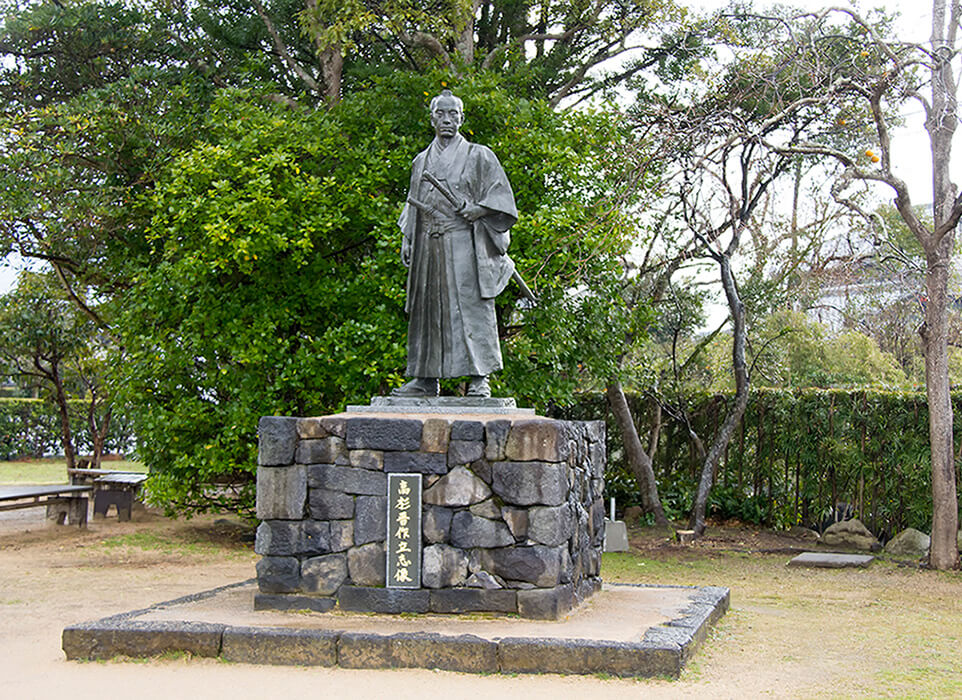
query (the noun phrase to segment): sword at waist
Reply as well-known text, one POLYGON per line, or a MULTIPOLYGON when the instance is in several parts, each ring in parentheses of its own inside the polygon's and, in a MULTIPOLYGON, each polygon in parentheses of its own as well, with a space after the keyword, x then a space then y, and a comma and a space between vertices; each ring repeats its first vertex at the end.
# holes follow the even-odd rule
POLYGON ((425 170, 421 178, 428 182, 440 192, 456 210, 459 211, 465 206, 465 199, 457 197, 447 184, 441 181, 431 173, 425 170))
POLYGON ((410 196, 406 200, 408 204, 412 205, 423 213, 430 214, 435 217, 440 218, 445 216, 441 211, 434 206, 425 202, 418 200, 410 196))

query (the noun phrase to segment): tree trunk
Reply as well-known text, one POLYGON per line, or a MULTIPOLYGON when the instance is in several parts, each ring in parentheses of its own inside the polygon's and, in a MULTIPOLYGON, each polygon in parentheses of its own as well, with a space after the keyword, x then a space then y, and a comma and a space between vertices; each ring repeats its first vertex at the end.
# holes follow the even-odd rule
POLYGON ((660 433, 663 426, 662 407, 660 402, 653 398, 651 402, 653 410, 653 414, 651 427, 649 435, 648 455, 652 465, 658 448, 660 437, 660 433))
MULTIPOLYGON (((935 59, 932 74, 932 101, 926 124, 930 138, 933 172, 933 234, 919 237, 927 255, 925 320, 921 333, 924 347, 928 406, 932 476, 933 510, 930 555, 930 565, 937 569, 956 568, 959 558, 957 546, 958 506, 953 443, 953 419, 948 364, 947 284, 954 241, 954 228, 938 238, 939 228, 950 219, 956 192, 950 173, 952 143, 957 121, 957 85, 950 62, 956 30, 953 25, 946 30, 946 0, 934 0, 932 43, 935 59)), ((953 3, 948 21, 950 26, 958 23, 958 9, 953 3)))
POLYGON ((622 388, 617 380, 611 379, 607 387, 607 397, 617 424, 622 433, 628 465, 638 483, 645 509, 653 514, 656 525, 664 527, 670 526, 664 512, 657 489, 652 463, 650 458, 643 448, 622 388))
POLYGON ((340 43, 323 50, 320 54, 319 59, 324 87, 324 96, 326 104, 330 107, 338 103, 340 99, 343 65, 343 60, 340 43))
POLYGON ((958 563, 957 535, 958 525, 958 506, 953 441, 953 418, 948 367, 947 336, 947 310, 948 252, 952 248, 953 236, 946 236, 938 252, 930 256, 926 277, 927 300, 925 310, 925 323, 921 331, 925 355, 926 389, 929 412, 929 428, 932 475, 933 515, 931 535, 930 564, 935 569, 953 569, 958 563))
POLYGON ((50 377, 55 389, 55 399, 61 419, 61 442, 65 457, 66 469, 73 469, 76 465, 76 461, 69 416, 69 406, 61 377, 56 363, 52 361, 51 366, 50 377))
POLYGON ((106 409, 103 420, 98 424, 96 417, 96 410, 97 402, 92 397, 88 410, 88 421, 92 444, 91 468, 96 469, 100 468, 104 451, 104 447, 112 416, 112 409, 106 409))
POLYGON ((726 255, 720 255, 717 259, 721 269, 721 278, 733 323, 733 343, 732 358, 736 387, 735 405, 725 420, 714 439, 702 465, 701 475, 690 519, 690 528, 695 531, 696 536, 701 536, 705 532, 707 503, 714 480, 715 469, 747 407, 749 382, 745 354, 746 339, 745 308, 739 296, 731 268, 730 258, 726 255))
POLYGON ((475 14, 478 4, 472 2, 470 7, 466 8, 464 20, 466 25, 460 30, 455 47, 456 52, 463 62, 464 66, 470 66, 474 63, 475 43, 475 14))

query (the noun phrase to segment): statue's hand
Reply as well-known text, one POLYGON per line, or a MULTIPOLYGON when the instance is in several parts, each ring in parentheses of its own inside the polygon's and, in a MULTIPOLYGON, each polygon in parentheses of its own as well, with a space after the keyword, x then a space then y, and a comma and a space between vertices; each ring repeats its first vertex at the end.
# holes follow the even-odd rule
POLYGON ((412 246, 409 240, 405 239, 402 241, 401 252, 401 258, 402 264, 406 267, 410 267, 411 262, 412 250, 412 246))
POLYGON ((489 210, 485 207, 469 202, 465 202, 463 206, 457 212, 468 221, 473 222, 487 214, 489 210))

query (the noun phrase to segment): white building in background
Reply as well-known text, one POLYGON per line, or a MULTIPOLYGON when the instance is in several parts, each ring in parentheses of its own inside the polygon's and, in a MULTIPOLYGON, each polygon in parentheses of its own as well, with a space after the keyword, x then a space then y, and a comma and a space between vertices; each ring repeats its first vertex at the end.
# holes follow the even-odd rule
POLYGON ((917 311, 918 321, 921 322, 924 302, 924 290, 920 278, 909 274, 886 273, 873 264, 864 264, 859 269, 846 271, 846 279, 821 287, 821 293, 806 309, 810 317, 834 333, 852 326, 851 319, 857 317, 867 321, 874 316, 890 311, 895 307, 914 307, 917 311))
MULTIPOLYGON (((841 236, 834 241, 839 264, 820 275, 813 286, 819 293, 807 310, 811 318, 835 332, 854 325, 849 321, 852 317, 869 319, 874 315, 884 313, 895 306, 912 307, 920 324, 925 301, 924 276, 924 260, 920 257, 906 259, 903 253, 884 256, 884 249, 871 241, 853 239, 850 231, 848 236, 841 236)), ((962 291, 962 265, 957 255, 953 260, 953 273, 950 279, 949 296, 957 301, 962 291)), ((932 220, 932 204, 915 207, 921 218, 932 220)))
MULTIPOLYGON (((924 319, 926 300, 924 259, 919 255, 912 257, 896 251, 885 257, 884 249, 871 242, 839 238, 837 244, 836 264, 811 278, 811 292, 804 309, 808 316, 834 334, 851 328, 873 338, 882 350, 893 354, 908 375, 920 356, 918 331, 924 319)), ((948 292, 950 345, 962 343, 962 256, 953 256, 948 292)), ((931 218, 931 205, 926 205, 919 214, 931 218)))

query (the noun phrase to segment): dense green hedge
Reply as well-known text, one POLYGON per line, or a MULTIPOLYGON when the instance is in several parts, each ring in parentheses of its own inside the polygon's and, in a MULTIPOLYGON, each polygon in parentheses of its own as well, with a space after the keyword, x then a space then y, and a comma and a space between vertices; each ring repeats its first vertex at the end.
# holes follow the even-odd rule
MULTIPOLYGON (((798 524, 815 526, 828 517, 834 503, 850 503, 864 523, 875 533, 889 536, 908 526, 928 532, 931 518, 931 491, 926 400, 924 394, 865 390, 783 390, 753 389, 744 420, 719 467, 710 505, 714 517, 737 517, 750 522, 785 528, 798 524)), ((689 509, 699 467, 686 427, 667 416, 653 462, 665 508, 675 517, 684 517, 689 509)), ((608 489, 621 506, 640 505, 636 483, 624 464, 621 437, 606 407, 604 395, 584 395, 577 406, 557 412, 576 419, 606 415, 609 433, 608 489)), ((732 396, 704 396, 692 400, 689 410, 695 430, 707 443, 723 419, 732 396)), ((642 397, 628 396, 643 440, 646 444, 652 407, 642 397)), ((962 444, 962 424, 955 422, 955 444, 962 444)), ((952 397, 957 411, 962 407, 962 393, 952 397)))
MULTIPOLYGON (((63 454, 61 443, 60 417, 57 408, 52 402, 41 399, 17 398, 0 398, 0 459, 7 460, 19 457, 38 457, 63 454)), ((78 454, 89 454, 92 448, 86 416, 87 402, 83 400, 71 400, 69 404, 74 442, 78 454)), ((115 411, 105 447, 105 452, 129 452, 133 442, 131 428, 124 415, 115 411)))
MULTIPOLYGON (((931 517, 930 472, 925 394, 875 391, 753 389, 744 420, 719 467, 709 513, 718 518, 736 517, 746 521, 783 528, 798 524, 816 526, 826 518, 834 503, 850 503, 870 530, 885 537, 909 526, 928 531, 931 517)), ((0 399, 0 458, 60 454, 59 418, 53 404, 39 399, 0 399)), ((686 427, 666 415, 658 449, 653 457, 663 504, 671 517, 682 518, 688 514, 699 468, 686 427)), ((605 418, 608 424, 609 462, 606 490, 618 499, 619 509, 640 503, 635 479, 625 467, 621 436, 614 424, 603 394, 585 394, 574 406, 552 411, 556 416, 577 419, 605 418)), ((707 443, 723 419, 732 396, 700 396, 689 405, 693 426, 707 443)), ((123 415, 113 420, 107 452, 128 452, 133 438, 123 415)), ((91 451, 85 417, 85 401, 71 401, 76 442, 79 453, 91 451)), ((642 397, 631 395, 627 397, 646 444, 652 405, 642 397)), ((962 424, 956 420, 956 444, 962 444, 962 424)), ((962 408, 962 393, 953 397, 956 408, 962 408)))

